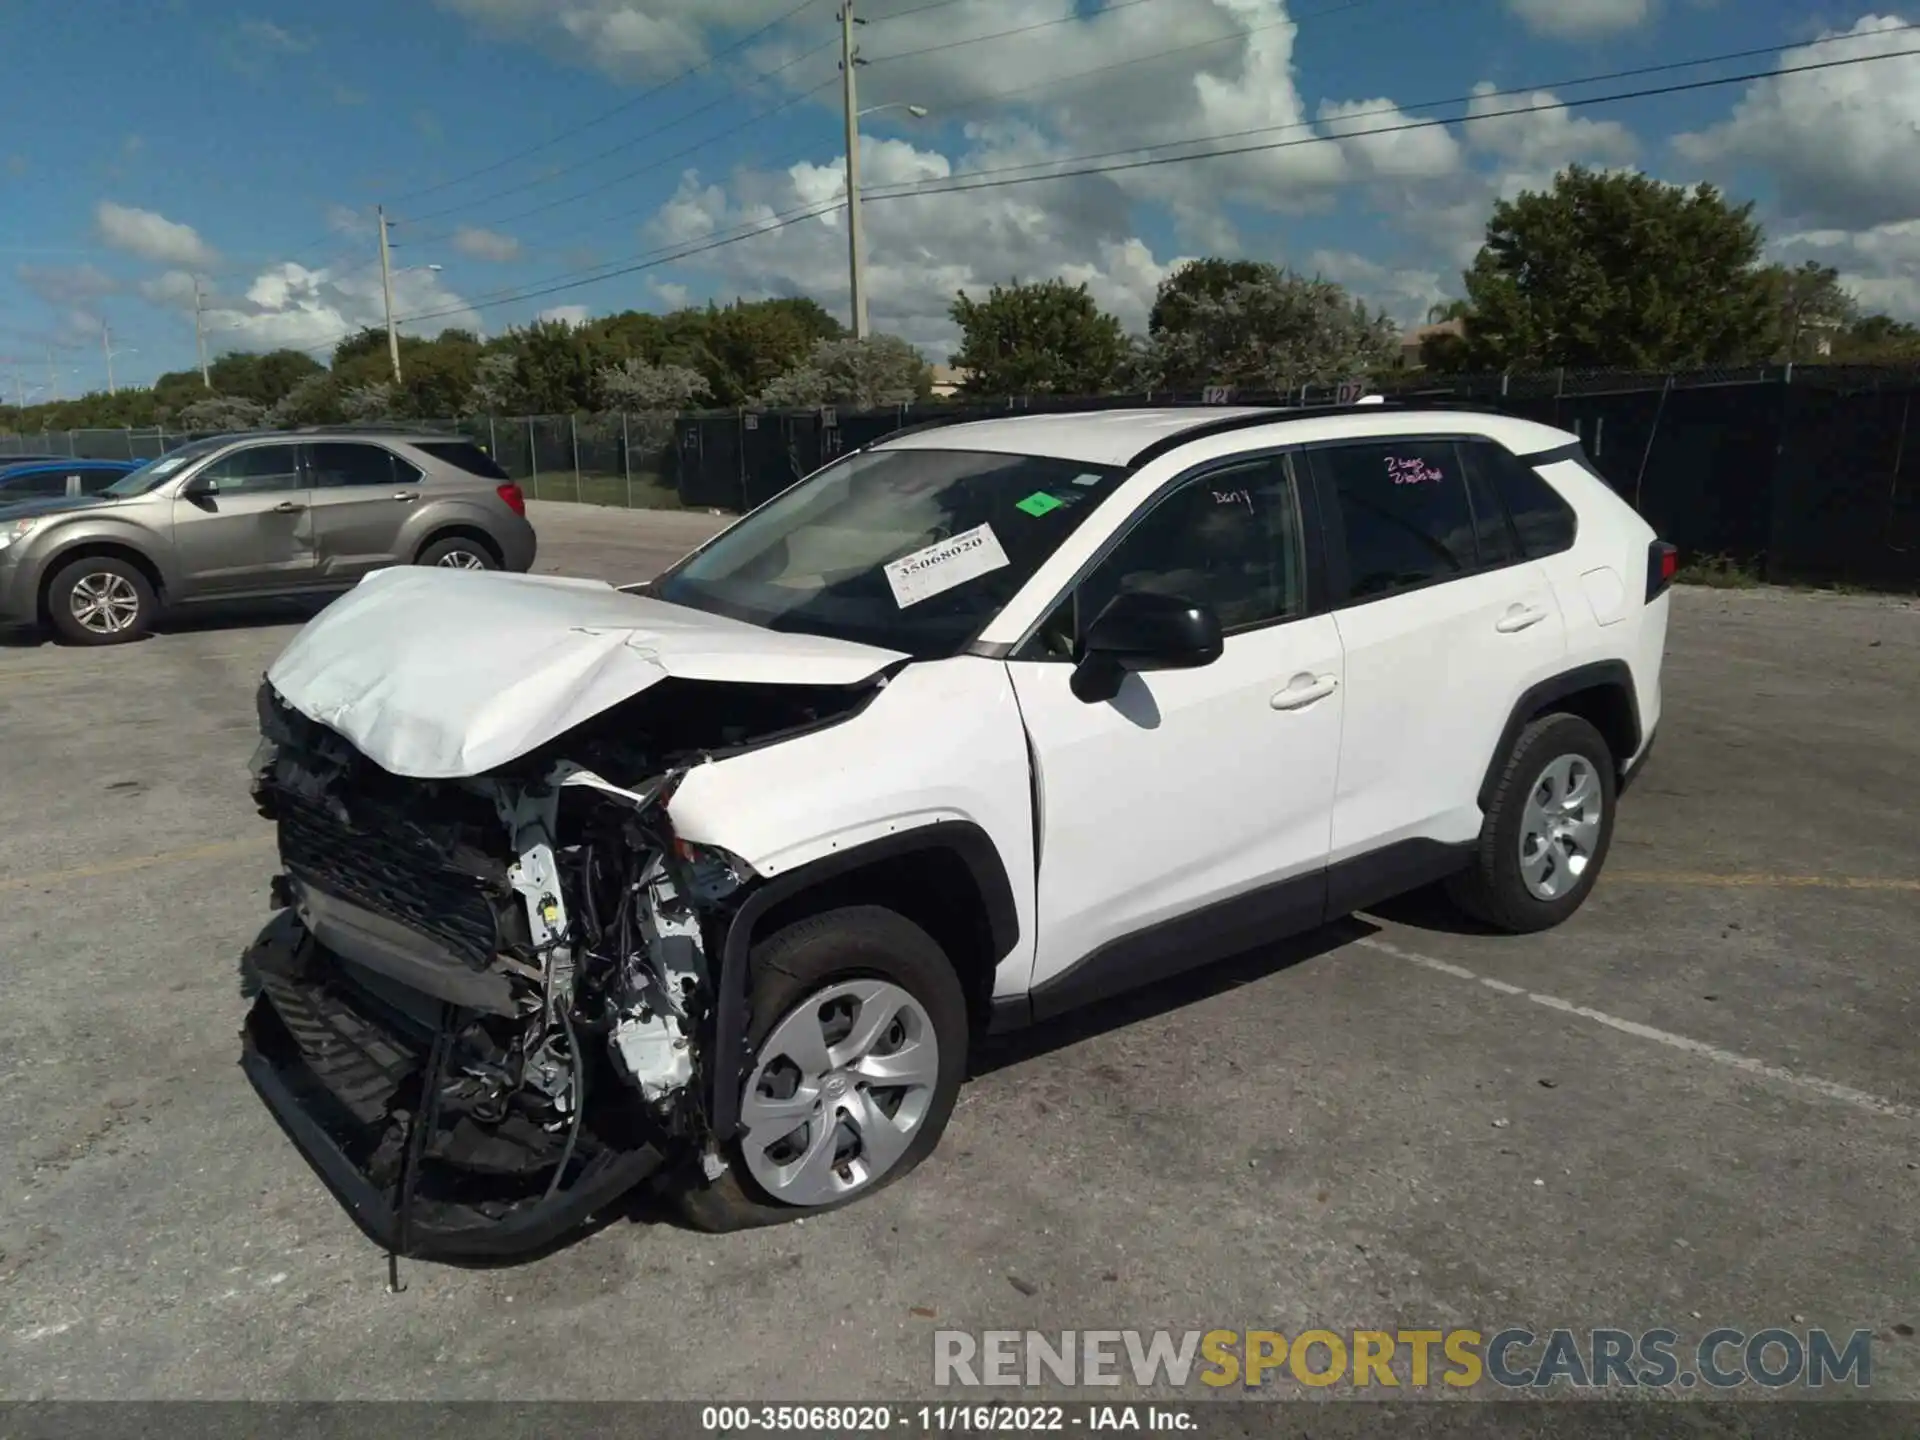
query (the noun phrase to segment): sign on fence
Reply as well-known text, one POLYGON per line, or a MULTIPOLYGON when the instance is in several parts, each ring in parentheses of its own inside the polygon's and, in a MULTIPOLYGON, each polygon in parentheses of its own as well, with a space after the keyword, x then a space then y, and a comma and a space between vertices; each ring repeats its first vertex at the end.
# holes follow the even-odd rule
POLYGON ((1203 403, 1210 405, 1224 405, 1230 402, 1232 394, 1232 388, 1227 386, 1207 386, 1203 392, 1203 403))
POLYGON ((1355 404, 1367 394, 1367 382, 1363 377, 1340 383, 1337 390, 1336 403, 1342 405, 1355 404))

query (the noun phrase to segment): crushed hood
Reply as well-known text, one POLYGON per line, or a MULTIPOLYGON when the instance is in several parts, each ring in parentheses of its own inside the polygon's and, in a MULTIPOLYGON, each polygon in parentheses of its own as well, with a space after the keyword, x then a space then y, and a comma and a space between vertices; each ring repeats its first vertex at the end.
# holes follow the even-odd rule
POLYGON ((506 764, 669 677, 699 681, 827 686, 859 684, 907 656, 862 644, 770 630, 620 591, 601 581, 408 566, 373 573, 308 624, 267 672, 268 683, 289 706, 343 735, 376 764, 394 774, 425 780, 475 775, 506 764))

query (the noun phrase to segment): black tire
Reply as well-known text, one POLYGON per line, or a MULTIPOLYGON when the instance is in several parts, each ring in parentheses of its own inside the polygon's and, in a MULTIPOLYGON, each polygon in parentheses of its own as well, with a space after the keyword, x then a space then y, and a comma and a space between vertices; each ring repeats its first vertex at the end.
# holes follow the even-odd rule
POLYGON ((68 644, 98 646, 128 643, 144 637, 153 628, 159 609, 158 599, 149 578, 134 564, 111 555, 80 558, 62 567, 54 576, 47 589, 47 616, 57 636, 68 644), (95 619, 93 627, 76 612, 76 590, 81 591, 79 602, 84 610, 88 594, 110 596, 114 602, 109 612, 93 608, 95 619), (117 627, 111 630, 96 628, 110 614, 117 627))
POLYGON ((1447 884, 1454 903, 1475 918, 1509 933, 1532 933, 1558 926, 1578 910, 1597 881, 1610 846, 1617 799, 1617 764, 1607 744, 1592 724, 1577 716, 1557 712, 1534 720, 1522 730, 1500 771, 1471 866, 1447 884), (1599 789, 1601 808, 1597 836, 1572 886, 1549 900, 1536 895, 1521 872, 1521 844, 1528 799, 1551 765, 1563 757, 1576 757, 1591 769, 1599 789))
POLYGON ((499 559, 489 544, 464 536, 454 535, 435 541, 424 548, 419 554, 415 563, 421 566, 444 566, 453 564, 449 557, 468 557, 476 563, 458 565, 454 568, 497 570, 501 568, 499 559))
POLYGON ((794 1206, 770 1198, 753 1179, 738 1140, 727 1145, 728 1170, 710 1183, 696 1169, 672 1182, 675 1202, 685 1222, 702 1231, 727 1232, 781 1223, 829 1211, 868 1198, 907 1175, 936 1148, 949 1118, 966 1071, 969 1031, 965 996, 946 953, 925 931, 894 911, 872 905, 834 910, 785 927, 753 947, 748 1037, 750 1056, 802 1001, 835 983, 862 978, 886 980, 904 989, 927 1012, 938 1048, 938 1076, 928 1108, 910 1145, 886 1173, 842 1199, 816 1206, 794 1206))

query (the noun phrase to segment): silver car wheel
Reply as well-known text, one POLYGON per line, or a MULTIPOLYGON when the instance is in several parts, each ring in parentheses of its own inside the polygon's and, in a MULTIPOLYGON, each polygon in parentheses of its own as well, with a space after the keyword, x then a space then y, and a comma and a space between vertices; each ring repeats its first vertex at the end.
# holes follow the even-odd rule
POLYGON ((1592 862, 1601 829, 1605 800, 1599 777, 1592 763, 1583 755, 1569 754, 1556 758, 1543 769, 1532 786, 1524 808, 1519 845, 1520 873, 1529 891, 1537 899, 1552 902, 1576 886, 1592 862))
POLYGON ((484 558, 474 551, 463 549, 452 549, 441 555, 435 563, 437 567, 483 570, 489 567, 484 558))
POLYGON ((938 1044, 931 1018, 919 1001, 898 985, 876 979, 859 979, 827 985, 802 1001, 777 1024, 761 1046, 741 1102, 741 1150, 750 1175, 773 1199, 795 1206, 815 1207, 838 1201, 879 1181, 908 1150, 932 1106, 940 1070, 938 1044))
POLYGON ((75 621, 86 630, 101 635, 119 634, 130 628, 138 618, 141 606, 140 598, 132 583, 123 576, 109 571, 87 574, 73 585, 68 602, 75 621))

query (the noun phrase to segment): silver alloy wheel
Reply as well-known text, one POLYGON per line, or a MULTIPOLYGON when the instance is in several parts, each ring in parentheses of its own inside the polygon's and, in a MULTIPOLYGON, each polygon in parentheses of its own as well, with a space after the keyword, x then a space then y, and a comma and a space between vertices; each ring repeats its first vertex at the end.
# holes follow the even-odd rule
POLYGON ((69 601, 71 614, 79 625, 90 632, 103 635, 119 634, 130 628, 138 618, 141 606, 139 595, 132 582, 111 570, 84 575, 72 588, 69 601))
POLYGON ((435 563, 437 567, 483 570, 487 568, 486 560, 476 552, 465 549, 453 549, 440 556, 435 563))
POLYGON ((1539 900, 1554 901, 1572 889, 1591 864, 1601 828, 1605 800, 1598 775, 1587 757, 1571 753, 1554 759, 1539 773, 1526 799, 1519 843, 1520 873, 1531 894, 1539 900))
POLYGON ((815 1207, 840 1200, 882 1178, 908 1149, 932 1106, 940 1069, 937 1037, 925 1007, 901 986, 875 979, 859 979, 826 985, 793 1007, 761 1045, 741 1102, 741 1147, 750 1175, 774 1199, 794 1206, 815 1207))

